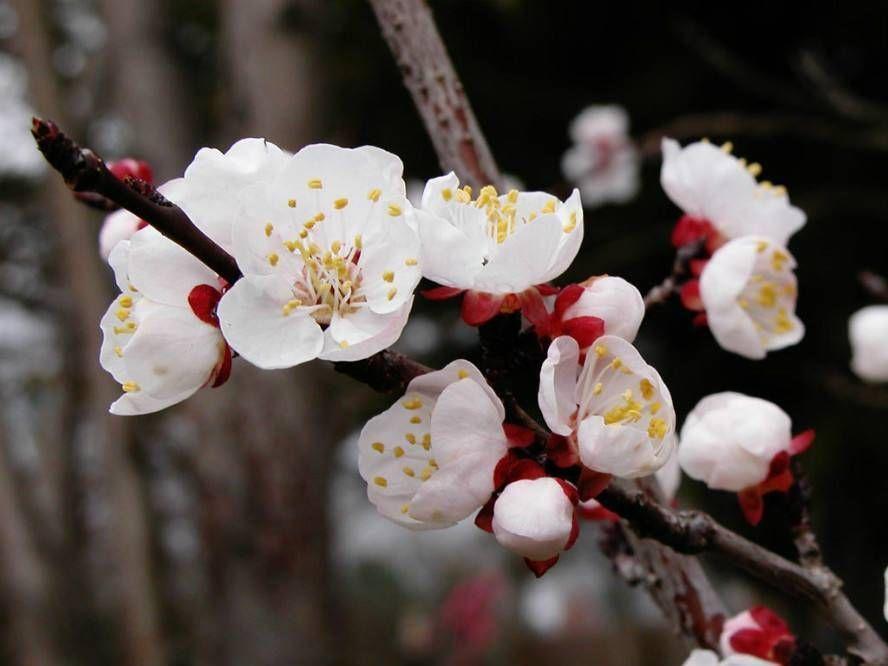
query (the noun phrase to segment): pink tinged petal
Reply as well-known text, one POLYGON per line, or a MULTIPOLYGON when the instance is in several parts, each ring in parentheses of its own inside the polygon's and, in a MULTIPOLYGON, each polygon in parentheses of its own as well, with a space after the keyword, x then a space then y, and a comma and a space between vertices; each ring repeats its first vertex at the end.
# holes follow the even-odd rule
POLYGON ((517 481, 506 486, 494 505, 493 530, 498 542, 505 547, 532 561, 543 561, 553 558, 563 551, 571 535, 573 524, 574 507, 567 497, 558 481, 550 477, 517 481))
POLYGON ((304 308, 297 308, 285 315, 283 307, 286 302, 271 296, 244 277, 223 295, 217 309, 223 335, 233 349, 251 363, 263 369, 271 369, 291 367, 315 358, 321 353, 324 343, 324 334, 319 325, 306 313, 304 308))
POLYGON ((432 281, 442 285, 463 289, 471 287, 483 265, 486 244, 478 242, 461 229, 453 225, 446 219, 435 216, 425 210, 416 210, 415 215, 421 246, 423 276, 432 281))
POLYGON ((324 347, 318 358, 330 361, 353 361, 366 358, 389 347, 399 339, 410 313, 413 302, 412 296, 401 306, 400 310, 385 314, 377 314, 365 307, 345 316, 336 313, 324 335, 324 347))
POLYGON ((653 443, 644 431, 628 425, 612 424, 606 425, 603 418, 597 415, 593 415, 581 420, 577 432, 580 458, 583 464, 591 470, 625 478, 635 478, 655 472, 669 457, 662 452, 671 452, 674 435, 667 435, 658 453, 653 443))
POLYGON ((224 351, 224 341, 216 328, 197 319, 189 309, 159 306, 141 319, 132 339, 124 351, 124 359, 129 380, 136 382, 140 390, 158 399, 164 399, 197 389, 206 384, 224 351))
POLYGON ((493 469, 497 461, 505 455, 508 449, 508 442, 502 427, 502 419, 497 402, 492 401, 487 391, 476 382, 466 378, 451 384, 440 394, 431 416, 431 440, 436 460, 442 469, 451 462, 466 455, 478 453, 490 454, 492 462, 487 479, 492 493, 493 487, 493 469))
POLYGON ((115 246, 121 241, 130 239, 144 224, 140 218, 126 210, 122 209, 108 215, 105 219, 99 233, 99 248, 100 256, 107 260, 115 246))
POLYGON ((546 359, 541 366, 538 398, 539 406, 548 427, 557 434, 566 436, 572 433, 571 419, 577 408, 575 397, 576 386, 579 369, 579 347, 576 340, 568 336, 560 336, 550 344, 546 359))
POLYGON ((130 241, 129 276, 132 283, 145 297, 162 304, 179 307, 188 307, 188 296, 193 287, 202 284, 218 287, 217 275, 196 258, 177 244, 162 236, 155 229, 148 227, 135 234, 130 241))
POLYGON ((520 225, 503 243, 498 245, 495 253, 477 275, 474 289, 498 294, 519 293, 537 284, 549 281, 559 274, 548 270, 555 258, 556 251, 564 234, 562 220, 555 214, 545 214, 526 224, 520 225))
POLYGON ((130 291, 129 268, 130 241, 120 241, 112 250, 108 258, 108 262, 114 272, 115 282, 119 290, 126 293, 130 291))

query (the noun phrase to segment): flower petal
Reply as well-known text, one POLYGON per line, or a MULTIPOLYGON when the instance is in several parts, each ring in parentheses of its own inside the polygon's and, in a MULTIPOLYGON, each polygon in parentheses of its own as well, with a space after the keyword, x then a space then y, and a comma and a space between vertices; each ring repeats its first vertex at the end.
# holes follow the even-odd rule
POLYGON ((572 432, 571 420, 577 408, 575 397, 576 385, 579 368, 579 348, 576 340, 568 336, 562 336, 557 338, 550 344, 546 359, 541 366, 538 396, 539 406, 548 427, 555 433, 566 436, 572 432))
POLYGON ((413 303, 412 296, 397 311, 385 314, 374 313, 368 308, 362 308, 344 317, 336 312, 324 336, 325 343, 323 351, 319 354, 319 358, 330 361, 353 361, 366 358, 389 347, 398 340, 407 322, 413 303))

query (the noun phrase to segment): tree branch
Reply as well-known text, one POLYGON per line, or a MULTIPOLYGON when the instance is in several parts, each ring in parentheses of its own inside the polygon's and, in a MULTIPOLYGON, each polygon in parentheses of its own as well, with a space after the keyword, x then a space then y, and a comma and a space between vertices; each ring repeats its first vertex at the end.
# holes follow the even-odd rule
POLYGON ((404 81, 422 118, 444 171, 454 171, 462 182, 476 188, 488 184, 502 188, 502 177, 465 94, 462 84, 454 69, 431 12, 424 0, 369 0, 376 15, 384 36, 401 71, 404 81))
POLYGON ((93 192, 103 196, 136 215, 191 253, 231 284, 240 279, 241 273, 234 258, 198 229, 181 209, 168 201, 148 184, 131 178, 124 182, 116 178, 107 168, 103 160, 91 150, 82 148, 67 136, 51 121, 33 118, 32 133, 39 148, 52 167, 62 175, 69 188, 76 192, 93 192))
POLYGON ((656 539, 681 553, 694 554, 711 551, 763 581, 791 595, 812 601, 842 636, 849 652, 869 664, 888 664, 888 647, 841 591, 842 582, 824 566, 808 569, 789 561, 725 528, 707 514, 697 511, 674 512, 664 507, 639 490, 630 490, 617 484, 612 484, 596 497, 602 505, 623 517, 640 536, 656 539))
POLYGON ((671 272, 661 283, 652 287, 644 297, 644 303, 646 308, 665 302, 674 294, 678 292, 678 281, 687 274, 688 262, 698 254, 702 248, 703 241, 697 241, 680 247, 677 249, 671 272))

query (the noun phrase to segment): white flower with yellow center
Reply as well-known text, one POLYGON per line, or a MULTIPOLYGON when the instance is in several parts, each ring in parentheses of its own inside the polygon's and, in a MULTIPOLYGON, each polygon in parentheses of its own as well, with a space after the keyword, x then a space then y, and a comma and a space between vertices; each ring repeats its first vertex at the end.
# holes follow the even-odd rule
POLYGON ((285 368, 319 357, 337 362, 365 358, 391 345, 400 335, 412 305, 413 291, 421 276, 419 240, 406 218, 413 212, 405 196, 401 161, 395 156, 373 146, 350 149, 320 144, 308 146, 289 158, 283 168, 267 182, 259 182, 242 200, 232 238, 235 257, 244 275, 223 297, 218 309, 223 332, 232 347, 247 360, 262 368, 285 368))
MULTIPOLYGON (((486 319, 497 313, 506 296, 523 292, 557 278, 570 266, 580 247, 583 236, 583 211, 577 189, 564 203, 548 193, 511 191, 500 196, 492 186, 483 187, 475 198, 468 186, 460 188, 458 178, 452 173, 428 181, 422 199, 422 208, 416 211, 417 227, 422 244, 423 276, 458 293, 465 290, 485 294, 486 319)), ((482 312, 477 317, 469 316, 470 323, 482 323, 482 312)))
POLYGON ((624 478, 634 478, 652 474, 662 467, 670 457, 675 445, 675 414, 670 394, 656 370, 644 362, 637 350, 627 341, 617 336, 605 335, 598 339, 588 351, 584 363, 580 365, 580 350, 576 341, 568 336, 557 337, 551 344, 540 372, 539 405, 545 420, 552 432, 567 437, 570 445, 576 447, 582 464, 591 470, 624 478))
POLYGON ((684 211, 687 221, 712 228, 722 241, 749 235, 763 236, 781 245, 786 245, 790 236, 804 226, 806 219, 805 213, 790 203, 786 188, 755 179, 763 170, 757 162, 750 164, 731 155, 732 145, 728 142, 720 148, 705 141, 695 142, 683 148, 675 140, 664 138, 662 142, 663 162, 661 172, 661 183, 669 198, 684 211))
POLYGON ((700 278, 700 295, 710 329, 720 345, 727 350, 752 359, 762 359, 769 352, 798 343, 804 335, 804 325, 796 316, 797 282, 793 270, 796 265, 794 258, 784 247, 764 237, 748 236, 731 241, 718 250, 706 265, 700 278))
POLYGON ((432 529, 448 527, 467 517, 486 503, 494 490, 494 469, 507 452, 508 444, 503 428, 505 413, 502 403, 475 366, 465 360, 456 360, 441 370, 420 376, 411 381, 404 396, 387 410, 371 419, 362 430, 359 440, 359 472, 368 485, 368 497, 382 515, 410 529, 432 529))

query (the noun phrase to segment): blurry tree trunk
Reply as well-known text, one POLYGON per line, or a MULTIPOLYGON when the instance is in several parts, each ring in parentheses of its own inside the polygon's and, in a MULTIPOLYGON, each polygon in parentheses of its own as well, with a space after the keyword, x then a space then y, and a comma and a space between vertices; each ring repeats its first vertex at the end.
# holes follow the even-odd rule
POLYGON ((168 15, 164 2, 157 0, 103 0, 102 7, 108 26, 106 61, 109 89, 108 101, 115 115, 123 119, 132 131, 134 157, 148 160, 154 169, 160 183, 181 174, 190 157, 192 142, 189 129, 193 119, 188 111, 192 107, 183 99, 188 89, 165 45, 167 41, 165 20, 168 15))
MULTIPOLYGON (((70 613, 82 614, 99 590, 106 621, 119 622, 122 632, 119 662, 140 665, 162 663, 152 587, 141 494, 130 456, 125 420, 108 416, 107 405, 117 396, 115 387, 97 363, 100 341, 97 323, 107 304, 107 280, 102 274, 90 222, 60 179, 49 178, 43 195, 54 221, 60 262, 58 280, 69 296, 63 317, 66 344, 64 358, 69 442, 58 442, 57 456, 65 456, 66 484, 60 509, 69 530, 67 541, 68 552, 54 552, 55 575, 63 586, 70 613), (80 508, 87 524, 87 544, 101 559, 89 563, 83 576, 70 568, 84 563, 76 534, 82 526, 80 508)), ((38 111, 67 125, 49 56, 50 49, 39 3, 31 0, 13 0, 21 20, 22 54, 29 72, 33 95, 38 111)), ((85 637, 77 635, 68 637, 75 642, 85 637)))

